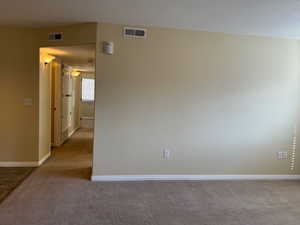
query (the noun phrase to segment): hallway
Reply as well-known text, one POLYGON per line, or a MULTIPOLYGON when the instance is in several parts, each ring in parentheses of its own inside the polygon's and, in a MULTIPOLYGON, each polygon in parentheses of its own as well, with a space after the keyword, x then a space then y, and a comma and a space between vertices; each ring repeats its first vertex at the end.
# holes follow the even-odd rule
POLYGON ((74 133, 72 137, 68 140, 60 147, 52 150, 51 158, 41 168, 41 172, 50 172, 54 176, 53 172, 57 175, 62 176, 68 178, 78 178, 85 179, 89 180, 91 174, 92 148, 93 134, 91 129, 80 129, 74 133))

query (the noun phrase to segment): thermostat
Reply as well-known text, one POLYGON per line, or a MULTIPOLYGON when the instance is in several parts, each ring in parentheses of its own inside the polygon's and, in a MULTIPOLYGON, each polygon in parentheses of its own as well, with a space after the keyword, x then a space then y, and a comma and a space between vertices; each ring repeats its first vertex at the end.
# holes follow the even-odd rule
POLYGON ((103 52, 106 54, 113 55, 114 51, 114 43, 112 42, 104 41, 103 44, 103 52))

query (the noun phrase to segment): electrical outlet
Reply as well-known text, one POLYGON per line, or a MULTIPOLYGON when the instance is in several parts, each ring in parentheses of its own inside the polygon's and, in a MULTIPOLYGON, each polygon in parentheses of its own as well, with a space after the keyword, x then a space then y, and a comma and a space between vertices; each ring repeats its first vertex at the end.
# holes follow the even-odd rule
POLYGON ((283 159, 283 155, 282 152, 277 152, 277 158, 278 160, 282 160, 283 159))
POLYGON ((170 151, 169 149, 164 149, 163 152, 163 158, 165 159, 169 159, 170 157, 171 152, 170 151))
POLYGON ((277 159, 280 160, 284 160, 288 159, 288 152, 277 152, 277 159))

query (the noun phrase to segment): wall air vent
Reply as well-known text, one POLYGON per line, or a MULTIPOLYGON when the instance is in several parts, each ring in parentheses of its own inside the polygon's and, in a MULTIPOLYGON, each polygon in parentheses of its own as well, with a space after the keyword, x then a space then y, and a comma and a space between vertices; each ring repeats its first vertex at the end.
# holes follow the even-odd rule
POLYGON ((123 32, 123 36, 129 38, 141 38, 146 39, 147 37, 147 30, 145 29, 140 28, 124 27, 123 32))
POLYGON ((56 32, 52 33, 49 33, 48 36, 48 40, 52 41, 56 41, 64 39, 63 38, 63 34, 60 32, 56 32))

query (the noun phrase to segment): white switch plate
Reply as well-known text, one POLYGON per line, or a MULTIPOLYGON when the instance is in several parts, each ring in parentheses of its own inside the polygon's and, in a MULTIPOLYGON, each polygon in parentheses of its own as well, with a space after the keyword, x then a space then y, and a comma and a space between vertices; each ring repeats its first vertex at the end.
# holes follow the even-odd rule
POLYGON ((31 106, 33 104, 33 100, 30 98, 25 98, 23 102, 24 105, 27 106, 31 106))

